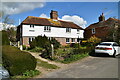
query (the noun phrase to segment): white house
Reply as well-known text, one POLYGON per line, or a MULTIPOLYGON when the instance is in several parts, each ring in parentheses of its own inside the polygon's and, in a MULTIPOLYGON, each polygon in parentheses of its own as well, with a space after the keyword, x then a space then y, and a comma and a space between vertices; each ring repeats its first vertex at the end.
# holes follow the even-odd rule
POLYGON ((63 20, 58 20, 58 15, 57 11, 53 11, 53 9, 50 14, 50 19, 38 17, 28 16, 17 28, 17 38, 19 42, 20 40, 21 45, 24 45, 29 46, 29 42, 33 40, 36 37, 42 35, 40 36, 44 36, 44 35, 48 37, 49 38, 54 38, 59 41, 62 45, 66 45, 70 43, 76 43, 77 41, 78 36, 79 38, 83 38, 84 29, 77 25, 72 22, 62 21, 63 20))

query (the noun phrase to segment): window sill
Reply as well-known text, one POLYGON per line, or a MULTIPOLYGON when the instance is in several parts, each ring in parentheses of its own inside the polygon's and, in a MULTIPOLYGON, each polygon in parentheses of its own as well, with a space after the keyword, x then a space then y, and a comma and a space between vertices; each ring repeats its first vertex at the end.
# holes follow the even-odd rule
POLYGON ((46 32, 52 32, 50 31, 43 31, 46 32))
POLYGON ((66 44, 69 44, 71 42, 66 42, 66 44))
POLYGON ((70 32, 65 32, 68 33, 72 33, 70 32))

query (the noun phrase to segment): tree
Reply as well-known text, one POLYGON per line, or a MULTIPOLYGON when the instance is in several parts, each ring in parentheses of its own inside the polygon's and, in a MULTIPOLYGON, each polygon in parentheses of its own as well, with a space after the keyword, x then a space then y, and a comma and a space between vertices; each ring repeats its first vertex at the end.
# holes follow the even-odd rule
POLYGON ((109 29, 108 34, 107 40, 110 41, 112 41, 119 42, 120 38, 120 25, 117 24, 119 23, 115 23, 114 26, 109 29))
POLYGON ((0 12, 0 16, 2 23, 3 29, 6 30, 8 28, 6 26, 10 25, 14 23, 14 20, 10 18, 10 15, 6 15, 4 12, 0 12))
POLYGON ((12 27, 7 29, 8 37, 11 42, 15 42, 16 40, 16 30, 12 27))
POLYGON ((118 25, 117 34, 117 41, 120 45, 120 25, 118 25))
POLYGON ((16 40, 16 31, 13 27, 9 28, 6 28, 10 26, 14 23, 14 20, 10 18, 10 15, 6 15, 4 12, 0 12, 0 18, 2 22, 2 24, 3 30, 7 31, 8 35, 8 39, 9 38, 11 42, 15 42, 16 40))

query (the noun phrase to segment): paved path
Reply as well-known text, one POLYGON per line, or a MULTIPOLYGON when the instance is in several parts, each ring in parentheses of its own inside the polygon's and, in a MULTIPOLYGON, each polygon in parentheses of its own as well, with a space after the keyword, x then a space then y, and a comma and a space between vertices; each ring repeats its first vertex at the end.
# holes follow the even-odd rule
POLYGON ((118 59, 120 58, 105 57, 89 57, 86 59, 84 59, 80 61, 78 61, 75 63, 73 63, 66 67, 55 71, 53 72, 51 72, 43 76, 43 78, 118 78, 118 59))

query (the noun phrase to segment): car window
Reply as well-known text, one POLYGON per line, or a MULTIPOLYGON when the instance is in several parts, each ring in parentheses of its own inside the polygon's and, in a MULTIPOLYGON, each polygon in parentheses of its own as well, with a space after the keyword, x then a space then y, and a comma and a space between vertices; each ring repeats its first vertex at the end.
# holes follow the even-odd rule
POLYGON ((101 43, 98 45, 102 45, 109 46, 112 44, 110 43, 101 43))
POLYGON ((118 44, 116 43, 114 43, 113 46, 118 46, 118 44))

